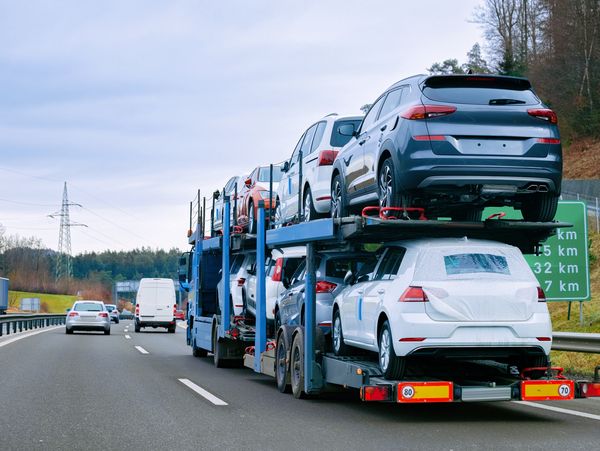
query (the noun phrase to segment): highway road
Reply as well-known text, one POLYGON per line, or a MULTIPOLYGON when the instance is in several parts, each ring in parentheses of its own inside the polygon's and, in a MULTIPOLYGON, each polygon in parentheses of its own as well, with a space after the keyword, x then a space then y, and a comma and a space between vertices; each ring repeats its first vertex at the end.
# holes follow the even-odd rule
POLYGON ((499 449, 588 450, 600 448, 600 399, 564 402, 524 404, 513 402, 461 404, 411 405, 362 403, 354 391, 332 394, 318 399, 298 400, 277 391, 273 380, 246 369, 216 369, 211 358, 194 358, 185 343, 185 330, 179 326, 175 335, 160 330, 135 333, 131 321, 121 321, 120 325, 113 325, 110 337, 95 332, 65 335, 63 326, 29 336, 25 334, 0 337, 0 450, 130 450, 247 449, 254 450, 379 449, 442 450, 499 449), (567 411, 546 410, 557 407, 567 411))

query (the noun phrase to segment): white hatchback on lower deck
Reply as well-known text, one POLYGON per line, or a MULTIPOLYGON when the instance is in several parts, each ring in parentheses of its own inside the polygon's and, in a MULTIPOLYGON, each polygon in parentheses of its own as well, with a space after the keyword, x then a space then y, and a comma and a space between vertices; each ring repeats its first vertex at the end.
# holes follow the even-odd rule
POLYGON ((417 358, 479 360, 492 360, 520 367, 546 366, 550 352, 552 332, 551 322, 543 291, 519 249, 499 242, 451 238, 440 238, 397 242, 386 245, 369 280, 350 285, 336 297, 333 312, 333 341, 335 354, 343 354, 349 345, 377 352, 381 369, 387 378, 401 378, 405 370, 407 359, 417 358))

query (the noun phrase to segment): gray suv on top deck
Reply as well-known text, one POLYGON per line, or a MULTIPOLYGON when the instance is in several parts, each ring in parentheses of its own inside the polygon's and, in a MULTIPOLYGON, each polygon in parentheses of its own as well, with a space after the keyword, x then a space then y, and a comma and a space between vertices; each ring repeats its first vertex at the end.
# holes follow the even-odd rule
POLYGON ((480 220, 483 206, 512 206, 520 210, 526 221, 548 221, 554 219, 562 178, 562 152, 556 114, 545 106, 532 90, 530 82, 523 78, 487 75, 418 75, 398 82, 385 91, 372 105, 359 128, 348 125, 339 132, 354 136, 338 155, 332 172, 332 217, 341 217, 360 207, 378 204, 383 207, 423 206, 429 219, 448 215, 456 220, 480 220))

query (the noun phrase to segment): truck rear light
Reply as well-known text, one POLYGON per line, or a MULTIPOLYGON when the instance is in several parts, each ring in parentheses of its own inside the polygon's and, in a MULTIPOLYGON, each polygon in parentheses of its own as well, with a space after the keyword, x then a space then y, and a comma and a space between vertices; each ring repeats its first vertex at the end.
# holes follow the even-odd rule
POLYGON ((392 401, 392 389, 391 385, 377 385, 375 386, 365 386, 361 388, 361 399, 364 401, 392 401))
POLYGON ((317 281, 316 284, 316 293, 330 293, 334 291, 338 284, 330 282, 326 281, 317 281))
POLYGON ((175 315, 177 312, 177 306, 178 305, 174 304, 173 309, 173 314, 175 315))
POLYGON ((581 389, 581 393, 583 397, 600 397, 600 382, 585 382, 580 384, 581 389))
POLYGON ((418 141, 445 141, 446 139, 444 135, 415 135, 417 136, 413 136, 413 140, 418 141))
POLYGON ((246 280, 245 278, 238 278, 237 281, 237 286, 239 287, 243 286, 246 280))
POLYGON ((417 287, 409 286, 404 292, 399 299, 399 302, 427 302, 429 301, 422 287, 417 287))
POLYGON ((73 312, 69 312, 68 316, 71 317, 79 316, 80 315, 76 312, 72 311, 73 312))
POLYGON ((109 317, 108 313, 104 312, 100 312, 98 315, 98 316, 103 318, 107 318, 109 317))
POLYGON ((418 105, 410 108, 403 112, 401 115, 402 118, 410 120, 418 120, 434 118, 447 115, 454 113, 457 109, 456 107, 447 105, 418 105))
POLYGON ((335 158, 337 157, 338 151, 334 150, 324 150, 319 153, 318 164, 318 166, 324 166, 333 165, 335 158))
POLYGON ((560 139, 554 138, 537 138, 537 142, 539 143, 546 144, 559 144, 561 143, 560 139))
POLYGON ((276 261, 274 272, 272 277, 272 281, 277 282, 281 282, 282 280, 283 266, 283 258, 278 258, 276 261))
POLYGON ((527 109, 527 113, 531 116, 547 121, 552 124, 557 124, 558 121, 556 113, 550 109, 527 109))
POLYGON ((546 302, 546 297, 545 293, 542 288, 538 286, 537 288, 538 302, 546 302))

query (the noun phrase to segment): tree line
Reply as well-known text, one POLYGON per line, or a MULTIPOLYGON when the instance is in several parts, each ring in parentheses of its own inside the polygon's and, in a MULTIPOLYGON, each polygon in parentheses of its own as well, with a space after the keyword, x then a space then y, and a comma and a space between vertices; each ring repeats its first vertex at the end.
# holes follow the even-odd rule
POLYGON ((113 282, 125 280, 136 280, 146 277, 155 277, 176 278, 178 261, 181 251, 174 249, 168 250, 144 248, 127 251, 109 251, 84 253, 72 257, 73 278, 55 279, 55 268, 58 255, 56 251, 46 248, 40 239, 35 237, 21 237, 17 235, 6 235, 0 224, 0 276, 10 279, 11 290, 66 294, 80 294, 91 291, 98 297, 110 299, 113 282))
POLYGON ((541 99, 558 113, 562 133, 568 138, 587 136, 600 137, 600 112, 598 108, 600 89, 600 0, 484 0, 483 4, 476 9, 471 20, 479 24, 483 28, 485 39, 483 49, 477 42, 467 55, 466 63, 462 64, 455 58, 433 64, 428 70, 435 74, 466 73, 495 73, 503 75, 522 76, 529 78, 541 99))

